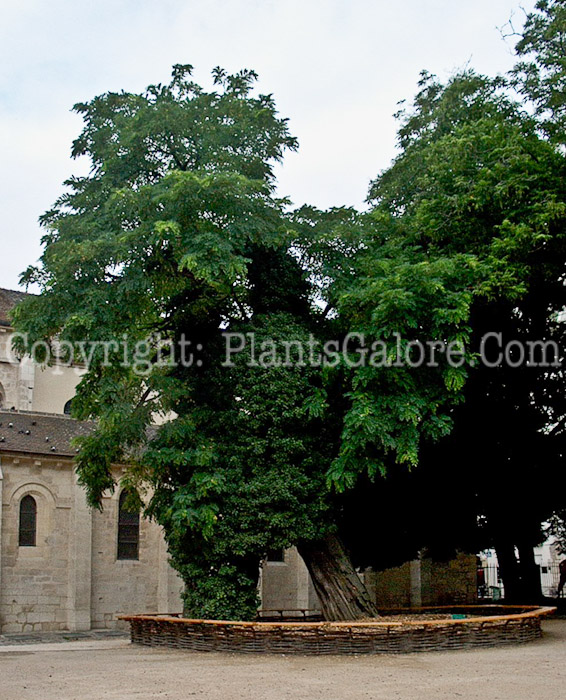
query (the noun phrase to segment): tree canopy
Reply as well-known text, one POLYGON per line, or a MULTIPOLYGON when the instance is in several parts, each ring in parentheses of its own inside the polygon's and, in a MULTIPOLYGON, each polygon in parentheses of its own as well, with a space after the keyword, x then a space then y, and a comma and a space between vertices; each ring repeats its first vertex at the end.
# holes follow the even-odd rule
MULTIPOLYGON (((255 95, 253 71, 230 75, 216 68, 212 93, 192 82, 190 66, 174 66, 171 84, 151 86, 142 94, 110 93, 75 107, 85 122, 72 154, 90 158, 91 174, 67 181, 67 191, 41 219, 45 231, 42 261, 23 275, 23 282, 40 284, 42 294, 25 300, 15 312, 16 326, 34 340, 76 347, 88 368, 72 406, 75 417, 97 420, 97 431, 82 440, 76 466, 90 503, 97 507, 104 491, 115 487, 111 464, 127 464, 123 484, 150 497, 146 513, 163 525, 173 563, 186 583, 186 611, 198 617, 253 618, 257 607, 256 585, 260 562, 269 550, 296 545, 307 563, 326 616, 335 619, 376 614, 341 540, 346 537, 358 565, 379 565, 379 547, 366 545, 384 525, 374 512, 393 493, 461 479, 461 536, 450 536, 451 546, 473 546, 482 539, 504 550, 532 547, 542 519, 559 504, 559 497, 524 505, 533 477, 554 479, 563 456, 564 399, 562 370, 558 366, 532 367, 516 362, 519 347, 545 339, 563 347, 565 233, 564 160, 559 134, 560 108, 546 100, 549 76, 560 68, 545 58, 556 42, 540 25, 556 27, 563 2, 539 3, 540 20, 529 18, 518 52, 532 59, 514 72, 515 85, 539 106, 534 114, 510 90, 508 80, 463 72, 444 84, 424 73, 413 105, 399 112, 398 157, 369 187, 369 210, 298 208, 275 195, 273 167, 295 143, 271 96, 255 95), (515 349, 502 362, 481 362, 485 335, 496 332, 515 349), (411 480, 409 472, 420 464, 428 478, 411 480), (152 425, 156 414, 167 418, 161 426, 152 425)), ((407 551, 439 540, 440 526, 407 533, 407 551)))

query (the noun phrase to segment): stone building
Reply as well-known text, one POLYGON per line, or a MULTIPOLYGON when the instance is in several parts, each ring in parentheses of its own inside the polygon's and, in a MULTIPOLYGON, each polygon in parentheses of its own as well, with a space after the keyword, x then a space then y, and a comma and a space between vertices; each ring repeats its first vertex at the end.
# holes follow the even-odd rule
POLYGON ((259 590, 261 601, 261 614, 269 617, 272 612, 286 613, 290 616, 297 612, 299 618, 303 614, 314 614, 318 612, 319 605, 312 581, 305 565, 296 548, 272 553, 263 564, 260 574, 259 590))
POLYGON ((10 309, 22 299, 22 293, 0 289, 0 633, 63 630, 82 630, 117 627, 119 614, 143 611, 176 612, 181 610, 181 582, 168 563, 166 547, 160 527, 124 509, 124 492, 105 493, 102 512, 88 509, 83 489, 77 483, 73 462, 75 451, 70 440, 92 429, 66 416, 81 372, 71 367, 40 367, 27 359, 18 359, 11 351, 10 309))

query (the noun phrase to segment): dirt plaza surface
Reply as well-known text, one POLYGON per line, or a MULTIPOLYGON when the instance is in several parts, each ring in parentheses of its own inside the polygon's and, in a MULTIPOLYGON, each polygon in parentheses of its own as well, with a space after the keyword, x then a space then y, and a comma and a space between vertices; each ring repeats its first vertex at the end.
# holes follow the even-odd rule
POLYGON ((312 699, 337 700, 448 700, 454 698, 470 700, 558 700, 566 696, 566 620, 549 620, 543 624, 544 638, 528 644, 498 648, 388 656, 324 657, 198 653, 133 646, 124 638, 88 639, 73 642, 0 645, 0 699, 5 700, 98 700, 102 698, 125 700, 204 698, 208 700, 308 700, 312 699))

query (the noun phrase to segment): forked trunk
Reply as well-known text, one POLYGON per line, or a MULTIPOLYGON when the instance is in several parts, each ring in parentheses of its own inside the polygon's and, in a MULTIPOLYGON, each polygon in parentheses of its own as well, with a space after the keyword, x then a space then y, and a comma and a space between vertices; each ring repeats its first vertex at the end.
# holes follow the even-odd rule
POLYGON ((377 610, 369 595, 367 589, 355 570, 341 540, 336 535, 330 535, 325 538, 316 542, 301 542, 298 546, 298 550, 306 565, 312 579, 314 587, 319 599, 324 619, 330 621, 347 621, 379 616, 377 610))

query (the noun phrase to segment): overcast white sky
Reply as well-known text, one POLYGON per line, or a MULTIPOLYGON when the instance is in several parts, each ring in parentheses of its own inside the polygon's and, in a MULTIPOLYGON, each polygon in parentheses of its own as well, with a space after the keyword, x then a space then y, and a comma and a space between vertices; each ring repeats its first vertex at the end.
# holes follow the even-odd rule
MULTIPOLYGON (((69 112, 73 104, 110 90, 142 91, 148 84, 168 81, 173 63, 193 63, 196 80, 208 84, 210 71, 217 64, 231 71, 252 67, 260 74, 259 90, 274 93, 281 114, 290 118, 291 131, 300 141, 299 153, 289 155, 279 172, 280 194, 289 195, 296 205, 306 202, 322 207, 363 204, 370 179, 387 166, 395 152, 395 123, 392 117, 399 100, 412 97, 422 68, 444 77, 469 63, 478 71, 492 74, 506 71, 513 63, 512 52, 497 30, 515 13, 516 26, 523 24, 518 0, 203 0, 0 0, 0 190, 1 222, 0 287, 17 288, 19 274, 40 255, 38 218, 62 191, 62 182, 72 173, 85 173, 85 164, 69 160, 71 142, 81 129, 81 119, 69 112)), ((522 0, 522 7, 531 10, 535 0, 522 0)))

